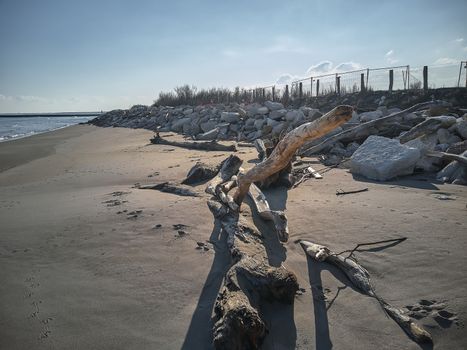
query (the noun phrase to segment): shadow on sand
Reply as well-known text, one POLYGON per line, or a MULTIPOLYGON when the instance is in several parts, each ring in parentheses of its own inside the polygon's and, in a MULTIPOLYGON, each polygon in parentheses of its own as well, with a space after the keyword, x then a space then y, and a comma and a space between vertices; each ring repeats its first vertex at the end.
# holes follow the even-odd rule
MULTIPOLYGON (((215 254, 214 259, 194 312, 182 346, 183 350, 213 349, 212 334, 213 322, 212 315, 215 302, 222 285, 224 276, 230 267, 231 260, 226 241, 226 234, 222 229, 220 223, 216 218, 214 222, 214 227, 209 240, 213 242, 215 254)), ((267 326, 269 331, 262 348, 267 349, 294 349, 297 337, 294 319, 294 306, 262 300, 259 308, 262 318, 267 326)), ((250 199, 246 198, 243 205, 251 207, 253 222, 264 238, 264 242, 270 266, 280 266, 286 258, 286 251, 284 246, 280 243, 271 223, 265 223, 258 215, 250 199)), ((270 195, 265 194, 274 209, 284 209, 287 198, 287 188, 275 188, 270 195)))

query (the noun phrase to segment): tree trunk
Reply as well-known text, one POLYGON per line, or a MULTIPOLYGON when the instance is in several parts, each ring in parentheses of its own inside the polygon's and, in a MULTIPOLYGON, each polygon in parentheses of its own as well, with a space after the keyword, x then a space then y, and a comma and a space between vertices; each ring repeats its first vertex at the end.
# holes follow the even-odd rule
POLYGON ((238 178, 238 187, 234 197, 235 201, 240 205, 248 191, 251 183, 263 180, 287 166, 295 153, 306 141, 323 136, 335 128, 349 120, 352 116, 352 107, 343 105, 335 108, 318 119, 312 122, 303 124, 288 133, 277 145, 269 157, 265 160, 254 167, 244 174, 240 174, 238 178))
POLYGON ((162 138, 157 132, 156 135, 149 141, 153 144, 159 144, 172 146, 185 148, 189 149, 209 151, 232 151, 234 152, 238 150, 235 145, 223 145, 214 140, 206 142, 182 142, 172 141, 162 138))

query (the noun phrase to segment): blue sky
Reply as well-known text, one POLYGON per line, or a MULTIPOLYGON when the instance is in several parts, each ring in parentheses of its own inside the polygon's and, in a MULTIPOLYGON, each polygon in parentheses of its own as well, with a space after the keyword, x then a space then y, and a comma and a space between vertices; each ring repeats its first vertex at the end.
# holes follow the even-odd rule
POLYGON ((467 1, 432 1, 428 0, 374 1, 327 0, 323 1, 174 1, 135 1, 0 0, 0 112, 78 111, 125 108, 137 103, 151 104, 159 93, 186 83, 202 87, 221 86, 225 87, 262 85, 342 68, 374 67, 408 64, 415 66, 457 62, 467 59, 467 1))

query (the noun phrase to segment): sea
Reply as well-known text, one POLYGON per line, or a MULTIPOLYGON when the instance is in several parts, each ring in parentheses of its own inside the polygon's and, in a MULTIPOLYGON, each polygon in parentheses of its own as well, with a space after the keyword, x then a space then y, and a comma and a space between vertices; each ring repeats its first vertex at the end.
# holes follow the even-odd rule
POLYGON ((2 142, 34 135, 74 125, 79 123, 86 122, 96 117, 96 116, 66 116, 62 117, 56 116, 52 117, 38 116, 16 117, 4 117, 0 116, 0 142, 2 142))

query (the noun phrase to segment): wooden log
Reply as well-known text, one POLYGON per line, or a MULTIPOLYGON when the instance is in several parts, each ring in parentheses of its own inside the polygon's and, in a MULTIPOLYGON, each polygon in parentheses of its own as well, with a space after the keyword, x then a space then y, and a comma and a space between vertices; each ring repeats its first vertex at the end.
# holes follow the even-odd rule
POLYGON ((388 116, 373 120, 359 125, 332 136, 326 139, 320 143, 300 150, 300 155, 306 155, 315 154, 328 147, 330 147, 336 142, 344 140, 349 140, 351 141, 365 138, 372 134, 377 134, 379 131, 378 127, 390 121, 391 123, 404 115, 415 111, 421 109, 427 108, 434 105, 440 105, 439 100, 434 102, 426 102, 417 104, 402 111, 394 113, 388 116))
POLYGON ((143 189, 148 189, 157 190, 163 192, 170 193, 181 196, 185 196, 198 197, 201 195, 196 192, 192 190, 191 189, 175 183, 169 182, 165 182, 158 184, 154 184, 140 185, 136 188, 143 189))
POLYGON ((237 151, 236 145, 225 145, 221 144, 214 140, 213 141, 199 142, 182 142, 166 140, 159 135, 157 132, 154 137, 149 140, 153 144, 159 144, 172 146, 184 148, 189 149, 209 151, 233 151, 233 152, 237 151))
POLYGON ((230 155, 227 159, 223 161, 221 168, 219 172, 216 176, 210 183, 206 189, 205 192, 210 194, 216 197, 217 193, 216 190, 218 186, 225 182, 230 180, 233 176, 237 174, 241 165, 244 162, 240 158, 234 155, 230 155))
MULTIPOLYGON (((247 349, 259 349, 267 333, 267 327, 260 315, 259 309, 262 299, 291 304, 299 287, 296 276, 284 267, 274 267, 270 266, 262 235, 255 228, 250 213, 244 213, 240 216, 237 211, 228 210, 224 204, 211 200, 208 203, 209 208, 227 236, 227 243, 233 262, 226 274, 223 285, 217 297, 214 309, 216 318, 213 330, 213 344, 216 349, 236 350, 247 349)), ((232 178, 232 172, 237 172, 241 163, 236 156, 231 156, 224 162, 218 175, 218 179, 225 179, 232 178)), ((214 197, 218 199, 222 191, 217 191, 214 197)), ((214 188, 219 189, 222 185, 215 185, 214 188)))
POLYGON ((360 292, 376 299, 387 313, 406 333, 413 340, 418 343, 433 343, 431 335, 409 317, 404 314, 403 311, 391 305, 378 295, 376 293, 371 281, 368 271, 356 261, 350 258, 345 258, 335 253, 325 246, 302 240, 300 243, 306 254, 316 260, 321 262, 325 261, 335 266, 340 269, 360 292))
POLYGON ((424 66, 423 69, 423 90, 426 91, 428 90, 428 66, 424 66))
POLYGON ((288 240, 289 234, 287 218, 283 211, 279 211, 271 210, 268 203, 266 198, 262 192, 255 184, 251 184, 248 194, 253 201, 255 205, 259 215, 264 220, 273 222, 278 237, 281 242, 287 242, 288 240))
POLYGON ((248 191, 251 183, 265 179, 286 167, 290 162, 296 151, 307 141, 324 135, 335 128, 344 123, 352 117, 353 107, 343 105, 335 108, 315 121, 303 124, 286 134, 284 138, 280 140, 271 154, 268 158, 254 167, 244 174, 240 174, 238 178, 238 186, 234 196, 235 201, 240 205, 248 191))
POLYGON ((405 143, 421 136, 436 132, 442 125, 444 123, 440 120, 434 118, 430 118, 416 125, 412 128, 398 137, 401 143, 405 143))
POLYGON ((258 153, 258 157, 260 161, 263 161, 265 159, 267 155, 267 151, 263 140, 258 138, 254 141, 254 145, 258 153))
POLYGON ((454 161, 458 161, 458 162, 467 166, 467 159, 466 155, 467 152, 465 152, 461 155, 437 151, 427 151, 426 155, 428 156, 441 158, 450 160, 454 161))

